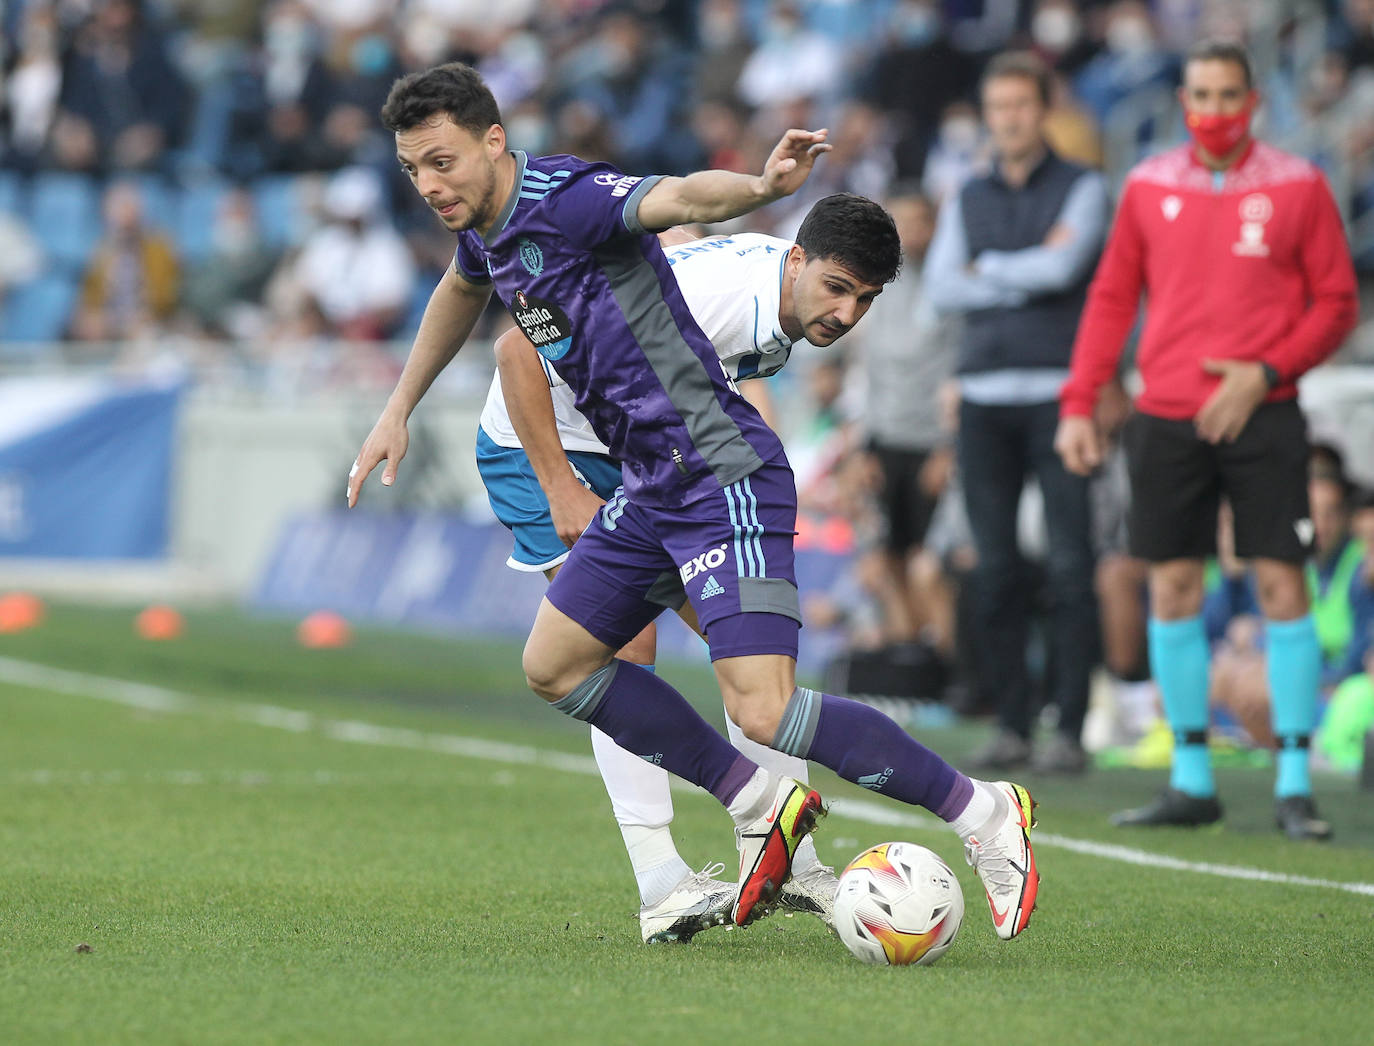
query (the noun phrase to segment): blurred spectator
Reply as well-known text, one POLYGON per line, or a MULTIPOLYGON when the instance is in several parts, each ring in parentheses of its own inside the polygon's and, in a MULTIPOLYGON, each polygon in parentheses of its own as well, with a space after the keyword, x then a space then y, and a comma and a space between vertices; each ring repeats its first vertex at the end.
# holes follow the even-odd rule
POLYGON ((680 49, 673 46, 653 24, 628 10, 613 10, 600 22, 594 35, 580 47, 568 54, 560 67, 559 78, 567 95, 593 108, 609 130, 615 163, 629 171, 686 171, 697 167, 700 147, 688 136, 682 136, 676 114, 685 89, 685 67, 680 49))
POLYGON ((885 203, 896 224, 905 258, 899 277, 884 290, 860 332, 858 366, 864 381, 864 410, 860 421, 868 451, 875 457, 881 477, 878 507, 884 525, 880 564, 891 597, 885 609, 888 639, 895 642, 914 642, 931 623, 931 614, 916 593, 912 574, 936 505, 945 488, 952 459, 951 435, 943 424, 938 392, 952 374, 958 336, 958 320, 938 316, 922 285, 922 270, 935 225, 935 209, 929 199, 910 187, 897 189, 885 203))
POLYGON ((90 342, 133 340, 152 336, 171 319, 179 299, 180 267, 173 247, 167 239, 144 226, 143 201, 135 184, 122 180, 110 186, 103 200, 105 230, 84 276, 77 312, 71 328, 75 339, 90 342))
POLYGON ((184 119, 185 87, 177 70, 168 57, 162 34, 145 16, 142 0, 96 0, 89 20, 80 28, 64 71, 61 95, 62 116, 58 130, 58 158, 61 165, 76 169, 148 170, 164 165, 167 149, 178 144, 184 119))
POLYGON ((1066 77, 1073 77, 1097 53, 1098 47, 1087 37, 1078 5, 1072 0, 1036 0, 1030 27, 1033 50, 1058 73, 1066 77))
POLYGON ((960 101, 952 103, 942 114, 939 131, 925 164, 922 182, 925 193, 939 206, 952 197, 984 162, 985 145, 977 110, 970 102, 960 101))
POLYGON ((183 300, 193 316, 206 331, 215 336, 246 340, 263 334, 265 318, 261 300, 267 284, 279 260, 279 252, 264 242, 261 236, 252 194, 243 190, 233 190, 224 196, 214 217, 213 243, 209 255, 187 273, 183 300))
POLYGON ((1374 0, 1342 0, 1340 17, 1332 20, 1330 36, 1332 45, 1344 55, 1347 68, 1353 70, 1363 67, 1374 66, 1374 0))
POLYGON ((740 0, 702 0, 697 25, 700 49, 693 62, 693 95, 697 106, 714 103, 729 106, 738 104, 737 84, 743 69, 753 49, 747 30, 740 0))
POLYGON ((977 80, 977 66, 971 57, 948 44, 941 11, 934 0, 902 0, 893 11, 888 34, 861 83, 861 96, 890 114, 892 146, 899 178, 919 178, 926 165, 926 155, 947 107, 956 100, 971 100, 977 80))
POLYGON ((404 239, 384 217, 380 180, 372 170, 350 167, 334 175, 326 189, 323 201, 325 223, 308 237, 292 267, 293 278, 327 322, 332 333, 348 340, 379 340, 390 334, 402 317, 415 279, 415 265, 404 239))
POLYGON ((1087 167, 1100 168, 1103 163, 1103 145, 1098 127, 1091 114, 1077 102, 1063 75, 1054 74, 1051 106, 1045 122, 1044 133, 1049 146, 1064 159, 1087 167))
POLYGON ((1039 769, 1072 772, 1087 766, 1080 740, 1098 631, 1088 480, 1066 471, 1053 446, 1060 386, 1067 376, 1073 337, 1108 220, 1107 190, 1100 175, 1059 159, 1045 144, 1043 128, 1050 104, 1050 72, 1036 56, 1025 52, 1007 52, 990 62, 981 87, 984 117, 997 156, 992 173, 971 180, 943 207, 926 271, 927 289, 937 309, 966 316, 958 367, 961 388, 958 457, 978 559, 976 575, 977 636, 988 691, 1002 695, 998 732, 971 760, 976 767, 1001 770, 1024 765, 1031 757, 1032 693, 1026 658, 1031 609, 1015 527, 1027 475, 1035 475, 1042 493, 1049 546, 1047 573, 1052 606, 1049 695, 1059 711, 1058 729, 1035 756, 1039 769))
POLYGON ((1105 124, 1115 106, 1134 94, 1153 87, 1163 90, 1172 86, 1177 79, 1178 63, 1177 57, 1160 46, 1148 6, 1138 0, 1119 0, 1108 9, 1105 28, 1106 48, 1084 67, 1074 83, 1077 95, 1099 123, 1105 124))
POLYGON ((815 101, 828 101, 834 97, 842 85, 843 54, 832 40, 806 28, 796 3, 791 0, 772 0, 759 44, 749 56, 740 75, 738 88, 741 99, 755 108, 779 108, 799 98, 815 101))
POLYGON ((224 97, 226 132, 221 163, 227 173, 237 177, 249 177, 264 171, 296 172, 329 169, 343 162, 341 151, 321 131, 338 97, 332 75, 321 57, 323 34, 302 0, 278 0, 264 9, 261 46, 247 54, 218 89, 224 97))
POLYGON ((7 148, 0 151, 7 164, 24 169, 33 169, 44 161, 56 115, 62 80, 59 27, 54 11, 48 6, 34 3, 24 11, 18 41, 18 52, 0 95, 7 111, 7 148))
POLYGON ((2 305, 10 288, 37 277, 42 271, 44 259, 41 247, 26 225, 14 216, 0 209, 0 303, 2 305))

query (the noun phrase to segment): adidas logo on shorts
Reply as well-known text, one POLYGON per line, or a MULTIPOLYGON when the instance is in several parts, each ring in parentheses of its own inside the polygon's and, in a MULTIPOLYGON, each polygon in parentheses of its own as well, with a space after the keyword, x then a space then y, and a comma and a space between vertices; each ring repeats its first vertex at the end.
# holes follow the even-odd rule
POLYGON ((713 597, 724 593, 725 589, 712 575, 708 575, 707 579, 703 586, 700 598, 705 599, 713 597))

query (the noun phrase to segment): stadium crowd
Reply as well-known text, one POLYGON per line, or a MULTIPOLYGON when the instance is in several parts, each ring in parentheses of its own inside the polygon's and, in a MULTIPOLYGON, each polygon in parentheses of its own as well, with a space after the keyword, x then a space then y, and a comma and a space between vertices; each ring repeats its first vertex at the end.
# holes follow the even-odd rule
MULTIPOLYGON (((306 376, 313 383, 388 385, 454 245, 397 169, 391 140, 376 118, 396 76, 454 58, 475 65, 495 91, 512 144, 531 153, 571 152, 627 171, 684 173, 704 166, 754 172, 784 127, 829 127, 834 148, 796 199, 749 216, 742 226, 788 237, 817 198, 849 190, 887 203, 903 234, 907 269, 842 356, 804 355, 805 374, 780 394, 813 398, 807 429, 786 432, 806 518, 801 539, 858 551, 853 574, 811 595, 811 621, 844 630, 855 651, 868 651, 868 677, 889 691, 892 677, 931 697, 955 680, 960 711, 989 710, 994 696, 977 692, 961 581, 975 568, 974 548, 951 450, 956 413, 947 384, 955 335, 921 298, 921 266, 937 212, 988 158, 978 104, 980 74, 992 55, 1014 46, 1038 53, 1055 74, 1046 136, 1068 160, 1103 169, 1114 190, 1126 168, 1182 133, 1175 92, 1183 51, 1200 36, 1220 36, 1248 43, 1264 100, 1256 130, 1268 140, 1314 159, 1328 174, 1353 238, 1362 288, 1374 278, 1374 2, 1370 0, 8 0, 0 4, 0 359, 102 361, 170 358, 191 366, 235 363, 306 376), (875 450, 920 450, 921 485, 933 504, 931 527, 919 541, 893 542, 875 450), (918 345, 911 356, 884 353, 903 333, 918 345), (918 447, 893 447, 894 432, 919 432, 918 447)), ((1093 485, 1102 660, 1115 695, 1109 724, 1089 723, 1098 743, 1145 736, 1156 716, 1146 671, 1142 565, 1125 556, 1120 462, 1112 459, 1093 485)), ((1330 686, 1369 676, 1370 501, 1335 461, 1313 466, 1313 506, 1336 499, 1328 518, 1317 513, 1315 587, 1347 605, 1342 649, 1327 648, 1330 686)), ((1217 697, 1248 741, 1263 742, 1242 588, 1223 555, 1213 573, 1212 638, 1225 649, 1217 697)), ((1023 544, 1043 571, 1046 536, 1024 504, 1023 544)), ((1124 396, 1107 397, 1100 420, 1113 430, 1124 416, 1124 396)), ((865 669, 858 653, 836 668, 853 681, 865 669)), ((1343 359, 1368 358, 1358 334, 1343 359)), ((502 323, 499 304, 487 316, 488 335, 502 323)))

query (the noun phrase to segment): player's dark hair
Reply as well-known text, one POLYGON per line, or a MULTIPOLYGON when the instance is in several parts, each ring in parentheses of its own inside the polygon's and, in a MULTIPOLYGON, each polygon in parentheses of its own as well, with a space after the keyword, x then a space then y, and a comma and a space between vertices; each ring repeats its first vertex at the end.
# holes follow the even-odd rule
POLYGON ((464 63, 452 62, 408 75, 394 82, 381 111, 381 122, 392 133, 407 131, 429 120, 439 113, 447 114, 453 122, 476 136, 481 136, 494 124, 502 123, 499 108, 490 90, 477 71, 464 63))
POLYGON ((1231 41, 1212 39, 1207 39, 1195 43, 1185 55, 1184 68, 1195 62, 1214 61, 1222 61, 1234 63, 1242 69, 1247 90, 1253 87, 1253 80, 1250 60, 1247 51, 1240 45, 1231 41))
POLYGON ((810 210, 797 233, 796 242, 810 258, 835 261, 867 283, 888 284, 897 276, 902 260, 900 243, 895 223, 886 210, 872 200, 850 193, 841 193, 822 198, 810 210))
POLYGON ((1035 85, 1042 105, 1048 109, 1052 101, 1053 81, 1050 68, 1038 55, 1029 51, 1008 51, 997 54, 990 59, 981 78, 980 91, 990 82, 997 79, 1016 78, 1028 80, 1035 85))

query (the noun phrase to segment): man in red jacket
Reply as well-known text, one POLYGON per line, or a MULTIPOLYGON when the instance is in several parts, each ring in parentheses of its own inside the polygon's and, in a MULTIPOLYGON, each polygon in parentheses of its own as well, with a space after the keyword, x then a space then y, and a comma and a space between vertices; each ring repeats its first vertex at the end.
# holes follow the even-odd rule
POLYGON ((1206 42, 1188 53, 1180 96, 1192 142, 1142 162, 1131 173, 1076 336, 1069 380, 1063 388, 1056 446, 1068 469, 1086 475, 1102 461, 1102 443, 1091 417, 1098 389, 1113 376, 1144 291, 1149 302, 1136 360, 1144 385, 1124 437, 1133 493, 1130 525, 1132 552, 1150 561, 1150 660, 1175 740, 1170 785, 1153 803, 1112 817, 1119 825, 1202 825, 1221 819, 1207 747, 1209 653, 1201 618, 1204 560, 1215 552, 1217 506, 1224 495, 1233 508, 1237 554, 1252 561, 1266 626, 1267 665, 1277 751, 1276 821, 1293 838, 1329 838, 1330 830, 1313 805, 1308 768, 1308 742, 1315 723, 1321 661, 1302 571, 1312 533, 1306 494, 1307 443, 1304 419, 1296 403, 1296 380, 1337 348, 1356 321, 1355 279, 1339 213, 1322 175, 1310 163, 1252 138, 1248 124, 1258 100, 1245 51, 1233 44, 1206 42))

